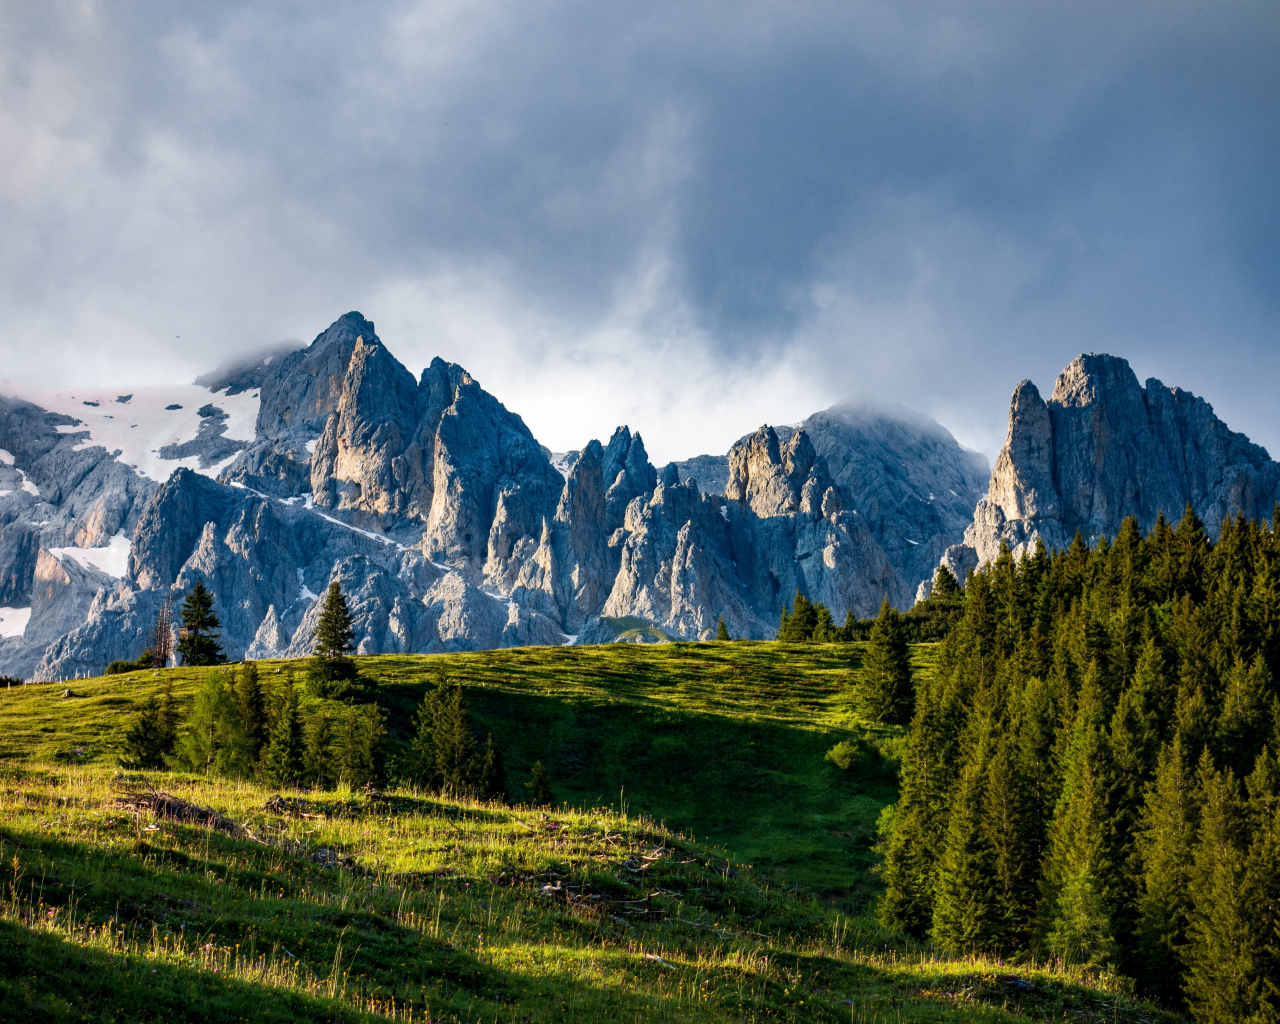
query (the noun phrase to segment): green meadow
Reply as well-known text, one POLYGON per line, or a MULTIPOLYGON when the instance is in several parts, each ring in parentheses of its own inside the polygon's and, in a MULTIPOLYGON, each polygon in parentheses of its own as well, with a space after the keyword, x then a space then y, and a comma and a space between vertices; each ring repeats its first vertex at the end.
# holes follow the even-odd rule
MULTIPOLYGON (((328 1020, 499 1021, 1150 1021, 1174 1019, 1129 998, 1120 982, 1056 965, 942 957, 876 925, 878 820, 894 800, 906 729, 861 723, 852 708, 862 646, 727 643, 520 649, 455 655, 359 658, 389 716, 391 768, 411 737, 413 712, 429 685, 461 683, 476 725, 503 750, 512 805, 484 804, 388 786, 380 792, 283 792, 240 781, 164 772, 126 773, 117 768, 119 738, 135 707, 169 678, 182 709, 210 669, 178 668, 0 691, 0 1019, 29 1021, 328 1020), (547 811, 518 806, 535 760, 547 766, 559 805, 547 811), (217 815, 173 814, 155 794, 166 794, 217 815), (824 755, 843 743, 842 768, 824 755)), ((259 663, 267 681, 288 679, 288 663, 259 663)), ((912 649, 917 672, 930 672, 933 647, 912 649)))

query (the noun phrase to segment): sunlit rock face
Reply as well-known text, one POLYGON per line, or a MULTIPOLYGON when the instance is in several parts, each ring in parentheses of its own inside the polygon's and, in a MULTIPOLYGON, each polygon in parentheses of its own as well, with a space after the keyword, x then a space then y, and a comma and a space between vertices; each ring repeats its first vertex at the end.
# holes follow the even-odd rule
POLYGON ((1242 512, 1251 519, 1269 516, 1280 493, 1280 469, 1264 449, 1227 427, 1204 399, 1151 378, 1142 386, 1124 359, 1104 354, 1078 356, 1059 376, 1047 402, 1029 380, 1018 384, 1011 401, 1008 436, 994 467, 986 495, 979 501, 962 543, 947 550, 942 559, 962 577, 971 567, 994 559, 1005 542, 1017 556, 1040 541, 1050 548, 1068 545, 1078 530, 1087 541, 1117 533, 1124 518, 1133 515, 1146 531, 1160 514, 1177 521, 1188 503, 1215 536, 1224 518, 1242 512))

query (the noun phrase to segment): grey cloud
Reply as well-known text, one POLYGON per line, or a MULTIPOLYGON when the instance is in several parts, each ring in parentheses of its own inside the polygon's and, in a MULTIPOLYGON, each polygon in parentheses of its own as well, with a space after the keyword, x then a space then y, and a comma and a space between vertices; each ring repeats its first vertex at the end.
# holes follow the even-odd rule
POLYGON ((6 7, 0 18, 0 292, 9 377, 78 373, 108 380, 191 378, 230 357, 286 337, 311 337, 339 313, 359 307, 408 364, 440 353, 465 363, 557 449, 609 432, 615 408, 625 409, 659 459, 718 449, 766 419, 793 419, 849 393, 895 398, 938 416, 967 443, 993 451, 1012 384, 1028 375, 1045 385, 1080 350, 1126 355, 1138 370, 1203 393, 1234 427, 1280 449, 1270 385, 1280 367, 1280 235, 1277 20, 1264 4, 1029 5, 975 1, 935 8, 884 2, 612 5, 586 3, 58 4, 6 7), (581 390, 576 420, 553 383, 568 378, 581 390))

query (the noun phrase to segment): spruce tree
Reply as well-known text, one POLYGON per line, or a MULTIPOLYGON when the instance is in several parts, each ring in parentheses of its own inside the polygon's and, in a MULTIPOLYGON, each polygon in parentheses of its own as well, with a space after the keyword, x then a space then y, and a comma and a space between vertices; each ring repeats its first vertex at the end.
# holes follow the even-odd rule
POLYGON ((716 640, 722 642, 731 641, 731 637, 724 621, 723 617, 720 617, 717 623, 716 640))
POLYGON ((804 643, 812 640, 814 630, 817 624, 817 609, 798 588, 793 609, 789 614, 784 606, 779 630, 775 639, 782 642, 804 643))
POLYGON ((944 562, 939 565, 934 578, 934 583, 930 597, 942 600, 953 600, 960 596, 960 585, 951 571, 944 562))
POLYGON ((999 947, 1001 931, 997 901, 995 857, 983 821, 987 779, 985 750, 979 748, 972 755, 951 795, 949 820, 942 856, 938 866, 932 933, 935 942, 948 952, 961 952, 975 948, 994 949, 999 947))
POLYGON ((477 796, 485 800, 502 803, 507 803, 506 778, 500 749, 495 745, 492 734, 489 734, 480 753, 480 765, 477 782, 477 796))
POLYGON ((1274 724, 1272 719, 1273 689, 1271 674, 1262 656, 1258 655, 1248 669, 1238 660, 1228 672, 1221 712, 1215 725, 1213 747, 1218 765, 1232 768, 1241 778, 1251 773, 1256 759, 1272 734, 1274 724))
POLYGON ((166 745, 162 727, 162 703, 153 695, 148 695, 130 722, 122 739, 120 761, 121 766, 130 770, 146 769, 151 770, 164 768, 165 764, 166 745))
POLYGON ((302 773, 304 744, 297 692, 290 679, 285 685, 280 703, 272 725, 267 747, 262 756, 262 773, 267 780, 276 785, 295 785, 302 773))
POLYGON ((481 758, 473 730, 469 712, 461 686, 442 684, 429 696, 431 710, 425 715, 420 714, 420 730, 425 724, 429 731, 429 747, 433 760, 433 779, 443 791, 464 795, 474 795, 482 769, 481 758))
POLYGON ((386 715, 375 703, 361 706, 349 705, 346 710, 339 746, 339 764, 342 777, 351 788, 356 788, 380 785, 384 779, 385 767, 386 715))
POLYGON ((951 762, 955 746, 951 728, 952 714, 941 692, 941 684, 935 681, 923 689, 912 725, 909 749, 903 765, 900 793, 888 838, 883 873, 886 888, 878 907, 878 917, 886 927, 923 939, 932 923, 937 870, 946 838, 950 791, 955 772, 951 762))
POLYGON ((247 661, 241 665, 235 686, 235 699, 241 723, 255 758, 259 757, 269 737, 266 703, 258 668, 255 662, 247 661))
POLYGON ((335 780, 332 749, 334 739, 331 721, 328 715, 321 710, 306 716, 303 727, 304 736, 303 769, 306 779, 317 788, 323 790, 328 788, 335 780))
POLYGON ((182 625, 177 648, 184 665, 205 666, 224 663, 226 659, 218 640, 219 620, 213 609, 214 596, 201 582, 197 582, 184 599, 180 611, 182 625))
POLYGON ((886 595, 874 625, 857 683, 856 698, 860 713, 870 721, 903 724, 911 719, 914 697, 910 653, 899 613, 890 604, 886 595))
POLYGON ((253 766, 245 758, 246 742, 233 695, 224 672, 207 675, 196 693, 192 710, 183 733, 178 740, 174 757, 176 765, 183 770, 209 775, 246 776, 253 766))
POLYGON ((995 740, 995 751, 988 766, 982 810, 982 829, 992 860, 992 912, 988 923, 989 948, 1004 952, 1023 950, 1030 944, 1035 914, 1042 837, 1031 798, 1033 790, 1019 769, 1018 760, 1007 739, 1002 736, 995 740))
POLYGON ((329 585, 314 635, 313 659, 308 674, 308 690, 316 696, 337 698, 348 695, 357 676, 356 666, 350 655, 354 647, 354 632, 352 616, 338 581, 334 581, 329 585))
POLYGON ((1113 962, 1118 951, 1113 915, 1118 897, 1118 868, 1113 816, 1115 781, 1111 747, 1106 729, 1106 698, 1097 664, 1092 662, 1083 682, 1064 767, 1063 789, 1049 831, 1049 843, 1045 861, 1046 943, 1054 953, 1073 963, 1099 965, 1113 962))
POLYGON ((1247 903, 1253 910, 1250 922, 1251 942, 1254 952, 1253 975, 1262 982, 1256 989, 1258 1005, 1256 1018, 1269 1021, 1280 1020, 1280 762, 1265 749, 1257 758, 1255 770, 1247 780, 1248 801, 1247 814, 1251 835, 1245 866, 1245 890, 1247 903))
POLYGON ((547 807, 553 805, 555 800, 549 777, 541 761, 535 761, 531 771, 530 781, 524 785, 529 792, 529 805, 533 807, 547 807))
POLYGON ((1137 945, 1137 975, 1145 990, 1174 1005, 1181 1000, 1183 966, 1179 951, 1184 946, 1190 906, 1189 889, 1193 851, 1199 815, 1194 774, 1184 754, 1179 735, 1175 734, 1171 743, 1160 751, 1154 784, 1146 796, 1138 840, 1138 853, 1142 870, 1138 899, 1137 945))
POLYGON ((1253 909, 1249 906, 1246 879, 1247 822, 1233 773, 1214 770, 1207 752, 1202 759, 1199 772, 1203 794, 1203 810, 1194 853, 1189 890, 1191 905, 1183 957, 1186 966, 1185 993, 1194 1020, 1208 1024, 1233 1024, 1251 1019, 1263 992, 1262 980, 1256 976, 1257 938, 1249 928, 1253 909))
POLYGON ((815 607, 815 625, 810 638, 812 643, 832 643, 838 640, 838 631, 831 614, 824 604, 820 602, 815 607))

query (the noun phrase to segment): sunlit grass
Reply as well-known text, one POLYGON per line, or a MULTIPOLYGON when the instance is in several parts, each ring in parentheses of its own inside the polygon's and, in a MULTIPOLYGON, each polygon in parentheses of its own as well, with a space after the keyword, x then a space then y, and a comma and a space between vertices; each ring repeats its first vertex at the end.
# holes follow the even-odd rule
POLYGON ((1038 1018, 1075 1009, 1089 1014, 1061 1019, 1154 1019, 1101 980, 1055 966, 1014 969, 983 960, 939 959, 879 930, 873 922, 771 886, 745 866, 643 818, 606 810, 544 813, 398 792, 374 800, 344 792, 305 795, 289 816, 263 809, 272 792, 251 784, 159 775, 150 782, 181 798, 216 809, 243 827, 236 836, 118 808, 120 785, 104 767, 11 770, 0 789, 0 954, 5 966, 0 1002, 12 1019, 171 1020, 198 1001, 201 1020, 260 1019, 510 1021, 1016 1020, 1019 1001, 1038 1018))

